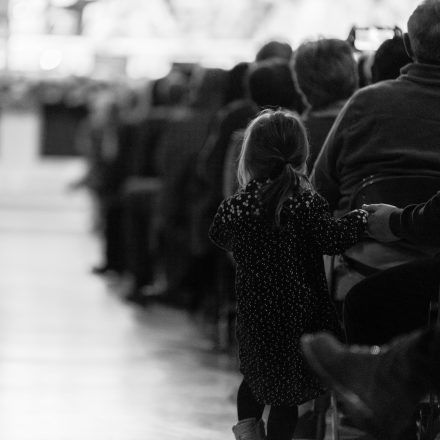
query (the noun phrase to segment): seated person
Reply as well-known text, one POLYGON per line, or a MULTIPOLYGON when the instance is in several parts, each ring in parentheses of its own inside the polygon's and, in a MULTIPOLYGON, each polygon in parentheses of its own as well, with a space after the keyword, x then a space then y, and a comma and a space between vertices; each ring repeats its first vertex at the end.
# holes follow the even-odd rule
POLYGON ((282 59, 288 61, 292 58, 293 50, 290 44, 284 41, 272 40, 262 45, 257 52, 255 57, 255 61, 258 62, 271 59, 276 58, 282 59))
POLYGON ((408 23, 408 34, 405 34, 405 42, 413 62, 402 69, 400 77, 394 80, 382 81, 357 91, 347 103, 336 120, 317 159, 311 175, 311 180, 318 192, 328 200, 331 208, 339 215, 348 211, 350 197, 353 191, 365 177, 375 174, 425 174, 440 175, 440 155, 437 148, 440 143, 440 90, 438 86, 440 75, 440 9, 438 1, 430 0, 421 4, 410 17, 408 23))
POLYGON ((385 40, 378 48, 374 55, 371 69, 372 73, 372 82, 376 83, 380 81, 395 79, 399 77, 401 69, 412 61, 405 49, 403 37, 397 35, 391 39, 385 40))
POLYGON ((296 50, 293 60, 293 72, 297 83, 310 107, 303 113, 303 121, 307 129, 310 143, 310 154, 307 167, 311 170, 333 123, 346 101, 355 91, 358 86, 358 77, 356 63, 351 46, 345 41, 336 39, 321 39, 304 43, 296 50))
MULTIPOLYGON (((378 438, 390 440, 400 439, 403 432, 411 429, 411 423, 416 404, 430 390, 440 392, 440 329, 438 325, 424 330, 416 330, 427 326, 428 320, 428 307, 431 299, 438 300, 440 275, 440 255, 433 258, 399 266, 382 272, 364 280, 347 295, 344 314, 348 343, 375 345, 364 349, 344 347, 331 336, 324 334, 306 336, 302 340, 304 353, 311 366, 324 382, 337 391, 347 405, 346 409, 351 418, 353 424, 378 438), (411 330, 415 332, 380 348, 376 346, 411 330)), ((416 243, 440 244, 440 191, 427 202, 402 209, 383 204, 363 206, 369 212, 368 231, 376 239, 386 242, 403 239, 416 243)))

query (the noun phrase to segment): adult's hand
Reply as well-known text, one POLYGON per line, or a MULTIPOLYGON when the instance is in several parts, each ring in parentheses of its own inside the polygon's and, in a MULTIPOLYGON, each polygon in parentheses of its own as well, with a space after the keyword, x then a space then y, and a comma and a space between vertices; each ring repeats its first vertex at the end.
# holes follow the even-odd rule
POLYGON ((392 232, 390 228, 390 215, 394 212, 400 211, 400 209, 392 205, 384 204, 372 204, 368 205, 363 205, 362 208, 369 213, 367 231, 369 235, 377 241, 386 242, 391 242, 399 240, 392 232))

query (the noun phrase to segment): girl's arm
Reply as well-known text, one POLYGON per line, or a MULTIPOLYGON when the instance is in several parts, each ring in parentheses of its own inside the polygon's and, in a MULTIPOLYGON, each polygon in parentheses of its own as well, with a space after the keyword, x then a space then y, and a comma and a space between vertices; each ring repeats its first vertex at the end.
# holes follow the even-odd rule
POLYGON ((208 235, 212 242, 221 248, 227 251, 232 251, 232 216, 230 202, 228 198, 221 203, 210 227, 208 235))
POLYGON ((332 255, 341 253, 355 244, 360 241, 366 229, 368 214, 365 210, 355 210, 348 213, 341 218, 334 218, 329 211, 328 204, 321 196, 315 193, 310 204, 310 229, 311 236, 322 252, 323 254, 332 255))

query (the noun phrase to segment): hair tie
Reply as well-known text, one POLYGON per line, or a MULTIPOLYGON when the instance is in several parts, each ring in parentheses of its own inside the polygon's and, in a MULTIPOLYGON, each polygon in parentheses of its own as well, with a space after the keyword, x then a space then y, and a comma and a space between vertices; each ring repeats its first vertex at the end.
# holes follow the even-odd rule
POLYGON ((287 159, 284 158, 284 159, 277 164, 279 165, 274 166, 270 175, 270 178, 273 179, 279 176, 283 171, 287 165, 293 165, 291 160, 287 159))

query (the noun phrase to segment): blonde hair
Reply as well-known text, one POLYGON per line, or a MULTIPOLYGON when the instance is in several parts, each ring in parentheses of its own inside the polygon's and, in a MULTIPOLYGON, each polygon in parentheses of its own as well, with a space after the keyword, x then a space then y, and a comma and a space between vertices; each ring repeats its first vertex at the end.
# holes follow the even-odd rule
POLYGON ((272 110, 267 109, 261 112, 256 118, 251 121, 246 129, 239 159, 237 175, 238 181, 241 187, 245 187, 250 180, 256 179, 264 182, 261 191, 261 200, 271 220, 279 227, 281 223, 281 213, 284 201, 291 195, 311 187, 306 174, 306 163, 309 152, 309 147, 306 130, 299 117, 296 113, 284 109, 272 110))

